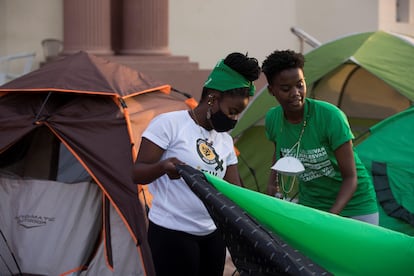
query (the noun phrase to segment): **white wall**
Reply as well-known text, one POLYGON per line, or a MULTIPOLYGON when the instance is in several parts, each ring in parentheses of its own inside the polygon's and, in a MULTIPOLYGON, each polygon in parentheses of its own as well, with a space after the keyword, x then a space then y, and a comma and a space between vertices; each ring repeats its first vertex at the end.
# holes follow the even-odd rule
MULTIPOLYGON (((298 27, 321 42, 325 42, 347 34, 366 31, 374 31, 378 29, 378 0, 239 0, 208 0, 170 0, 170 49, 175 54, 189 55, 191 59, 198 62, 202 68, 210 68, 214 65, 215 61, 226 53, 234 50, 244 52, 248 51, 250 55, 255 56, 261 61, 274 50, 288 48, 299 51, 301 46, 298 38, 290 32, 290 27, 298 27)), ((309 46, 304 48, 304 52, 313 49, 309 46)))
POLYGON ((409 10, 410 18, 408 23, 400 22, 396 22, 397 13, 396 8, 396 4, 397 0, 379 0, 380 4, 379 15, 379 25, 380 29, 386 29, 392 32, 400 33, 413 36, 414 38, 414 0, 404 0, 409 6, 409 10))
MULTIPOLYGON (((217 60, 232 51, 246 52, 258 58, 260 62, 275 49, 287 49, 300 50, 299 39, 290 31, 290 27, 298 27, 320 41, 325 42, 347 34, 380 29, 394 31, 414 35, 414 22, 403 24, 395 22, 395 0, 238 0, 169 0, 169 46, 172 54, 189 56, 191 61, 198 62, 201 69, 211 69, 217 60)), ((11 54, 24 51, 37 51, 37 62, 44 60, 41 44, 41 40, 47 38, 63 39, 63 0, 0 0, 0 55, 11 54)), ((414 18, 414 0, 405 0, 410 2, 410 14, 414 18)), ((305 53, 312 48, 306 46, 305 53)))
POLYGON ((347 34, 355 32, 375 31, 378 27, 378 0, 366 0, 362 1, 358 0, 342 0, 337 1, 323 0, 314 0, 310 1, 304 0, 297 0, 301 2, 298 6, 298 24, 305 25, 323 41, 331 40, 333 36, 340 34, 347 34))
POLYGON ((169 12, 170 28, 169 47, 173 54, 190 56, 191 60, 198 62, 201 68, 212 68, 217 60, 232 51, 247 52, 261 61, 276 48, 290 48, 299 49, 299 43, 296 37, 291 33, 289 27, 296 24, 295 10, 297 1, 277 0, 188 0, 170 0, 169 12))
POLYGON ((378 30, 378 0, 338 0, 334 1, 328 0, 297 0, 297 24, 320 41, 324 43, 341 36, 357 32, 374 31, 378 30))
POLYGON ((30 52, 34 51, 37 53, 35 66, 37 66, 39 61, 44 60, 42 47, 41 46, 41 41, 46 38, 53 38, 62 39, 63 35, 63 0, 0 0, 0 55, 7 55, 22 52, 30 52))

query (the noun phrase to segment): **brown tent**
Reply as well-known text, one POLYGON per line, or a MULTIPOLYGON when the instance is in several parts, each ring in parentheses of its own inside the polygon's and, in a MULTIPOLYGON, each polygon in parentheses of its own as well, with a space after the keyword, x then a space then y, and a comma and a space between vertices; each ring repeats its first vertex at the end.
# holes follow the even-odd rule
POLYGON ((140 142, 140 136, 151 118, 162 112, 189 108, 192 99, 179 94, 173 96, 170 85, 154 81, 132 69, 83 52, 56 61, 0 87, 0 231, 0 256, 7 261, 0 262, 0 275, 24 273, 48 275, 67 275, 71 271, 83 271, 82 274, 117 275, 154 275, 153 265, 146 238, 146 214, 138 198, 140 186, 132 182, 131 170, 140 142), (126 235, 129 239, 136 254, 131 254, 124 243, 114 244, 126 235))

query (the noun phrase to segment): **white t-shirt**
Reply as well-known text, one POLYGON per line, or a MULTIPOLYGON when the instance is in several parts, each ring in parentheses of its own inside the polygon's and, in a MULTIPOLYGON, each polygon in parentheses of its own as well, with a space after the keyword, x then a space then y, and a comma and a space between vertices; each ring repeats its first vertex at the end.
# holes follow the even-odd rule
MULTIPOLYGON (((194 168, 204 172, 208 172, 221 178, 225 175, 227 166, 237 164, 237 158, 234 151, 233 142, 231 136, 224 132, 208 131, 196 124, 190 116, 187 110, 164 113, 158 116, 152 120, 142 136, 156 144, 165 150, 161 158, 163 160, 171 157, 175 157, 194 168), (212 147, 207 144, 206 140, 213 141, 212 147)), ((153 196, 149 217, 152 222, 163 227, 175 230, 183 231, 195 235, 205 235, 213 232, 216 228, 205 207, 202 202, 191 190, 182 178, 175 180, 171 180, 166 174, 149 184, 149 190, 153 196)))

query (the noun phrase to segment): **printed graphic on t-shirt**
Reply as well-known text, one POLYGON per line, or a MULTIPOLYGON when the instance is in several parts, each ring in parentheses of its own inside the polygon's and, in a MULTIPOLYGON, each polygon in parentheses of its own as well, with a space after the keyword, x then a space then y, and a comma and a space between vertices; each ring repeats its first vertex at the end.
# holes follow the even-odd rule
MULTIPOLYGON (((334 176, 334 169, 330 160, 329 159, 326 149, 323 146, 318 148, 310 149, 305 150, 301 148, 297 157, 303 164, 306 170, 299 176, 302 181, 306 182, 324 176, 330 177, 334 176)), ((291 149, 287 148, 282 148, 281 151, 283 157, 290 152, 291 157, 292 156, 291 149)))
POLYGON ((204 162, 209 165, 217 164, 214 168, 215 172, 208 172, 214 175, 216 175, 217 170, 223 171, 224 169, 223 164, 223 160, 220 160, 220 156, 218 154, 215 150, 213 146, 209 144, 206 140, 199 138, 196 144, 197 148, 197 152, 202 160, 204 162))

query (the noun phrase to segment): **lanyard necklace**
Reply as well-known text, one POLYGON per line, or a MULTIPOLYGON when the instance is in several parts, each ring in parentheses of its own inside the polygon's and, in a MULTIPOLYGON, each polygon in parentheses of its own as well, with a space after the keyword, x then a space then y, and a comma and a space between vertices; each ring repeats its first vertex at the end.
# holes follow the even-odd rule
POLYGON ((214 142, 212 138, 211 137, 211 133, 209 130, 209 136, 207 139, 203 133, 203 132, 201 124, 200 124, 197 116, 195 112, 194 113, 194 109, 190 109, 189 111, 192 116, 191 116, 195 121, 199 128, 200 134, 203 138, 204 136, 204 141, 206 142, 207 146, 212 147, 214 142))
POLYGON ((290 154, 296 147, 296 152, 294 156, 295 157, 297 158, 299 154, 300 145, 301 141, 305 128, 307 124, 307 119, 306 116, 303 122, 302 128, 297 141, 285 155, 286 156, 291 156, 290 154))
MULTIPOLYGON (((298 159, 300 147, 301 142, 305 128, 307 124, 308 115, 307 114, 304 118, 302 127, 297 141, 289 150, 283 157, 288 156, 293 156, 290 153, 296 149, 295 155, 294 153, 293 157, 294 157, 298 159)), ((296 175, 294 175, 290 185, 289 187, 286 187, 283 174, 281 177, 280 175, 282 191, 284 196, 285 197, 292 192, 294 185, 296 181, 296 175)), ((281 133, 283 132, 283 128, 282 127, 281 133)), ((282 125, 283 127, 284 122, 283 121, 282 125)), ((292 176, 288 176, 286 177, 290 177, 292 176)))

